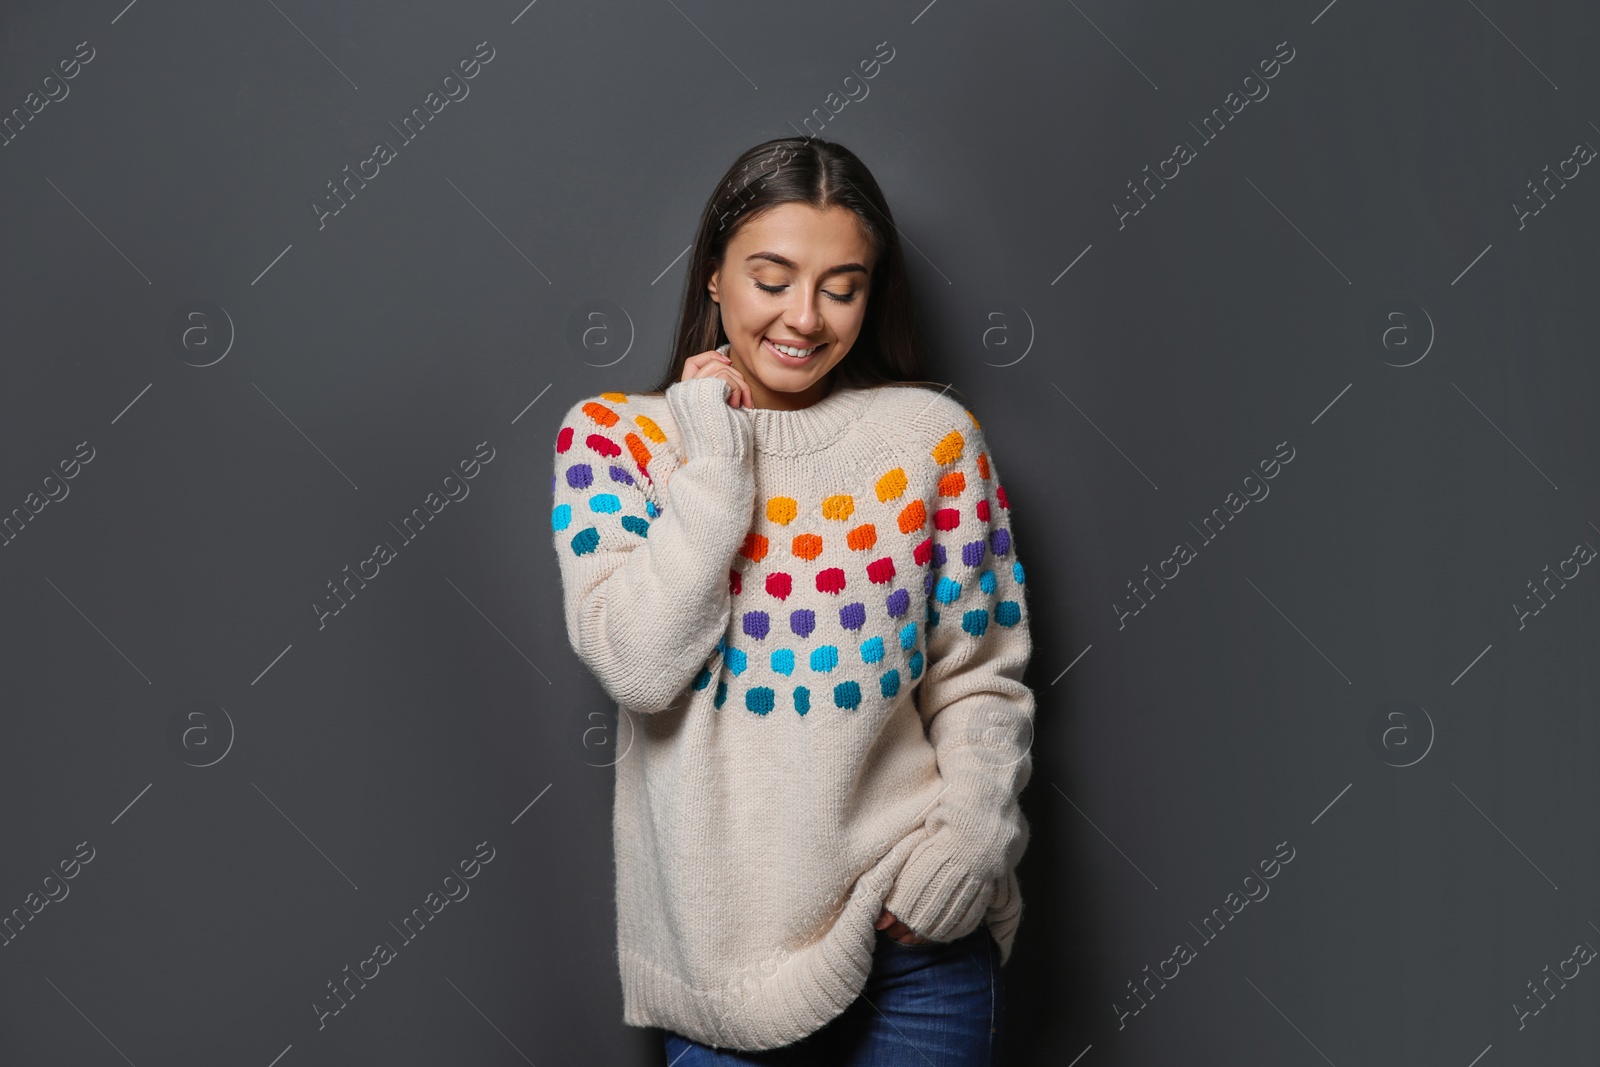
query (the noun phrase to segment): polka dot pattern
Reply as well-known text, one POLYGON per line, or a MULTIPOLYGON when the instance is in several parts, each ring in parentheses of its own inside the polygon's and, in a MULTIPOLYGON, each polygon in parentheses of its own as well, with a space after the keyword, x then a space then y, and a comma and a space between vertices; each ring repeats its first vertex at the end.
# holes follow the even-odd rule
MULTIPOLYGON (((869 702, 897 700, 920 684, 943 658, 1026 624, 1025 571, 1016 556, 1009 502, 971 412, 962 426, 925 437, 920 455, 899 447, 898 463, 869 472, 858 493, 839 485, 809 496, 787 481, 781 494, 758 492, 752 523, 728 568, 729 626, 689 684, 692 692, 708 691, 713 709, 758 723, 789 716, 819 730, 860 713, 869 702)), ((623 393, 604 393, 574 408, 556 434, 551 527, 558 549, 575 558, 628 550, 644 542, 664 507, 651 475, 652 447, 665 448, 668 436, 623 393)))

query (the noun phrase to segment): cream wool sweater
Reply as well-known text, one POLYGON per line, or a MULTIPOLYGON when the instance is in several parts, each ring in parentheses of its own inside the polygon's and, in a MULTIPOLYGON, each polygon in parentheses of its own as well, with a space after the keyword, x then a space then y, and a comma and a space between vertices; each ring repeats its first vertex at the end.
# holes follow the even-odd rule
POLYGON ((720 377, 674 383, 664 397, 606 391, 565 412, 555 444, 552 523, 570 644, 619 707, 614 819, 619 964, 626 1025, 663 1027, 706 1044, 751 1051, 792 1043, 838 1016, 862 992, 876 946, 874 922, 884 907, 924 937, 949 942, 986 923, 1008 960, 1023 905, 1014 871, 1030 832, 1017 800, 1030 775, 1034 695, 1021 679, 1032 650, 1027 602, 1005 492, 977 420, 955 400, 918 386, 839 389, 805 410, 734 409, 720 377))

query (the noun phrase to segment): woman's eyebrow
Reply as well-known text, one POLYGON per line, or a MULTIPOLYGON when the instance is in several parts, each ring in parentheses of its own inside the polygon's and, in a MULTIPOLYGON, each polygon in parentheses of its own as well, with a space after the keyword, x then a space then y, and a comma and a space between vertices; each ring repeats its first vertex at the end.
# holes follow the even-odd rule
MULTIPOLYGON (((797 269, 798 265, 782 255, 772 252, 763 251, 752 254, 746 258, 746 262, 757 259, 764 259, 790 269, 797 269)), ((865 274, 869 273, 866 267, 858 262, 851 262, 830 267, 822 272, 823 277, 841 273, 857 272, 865 274)))

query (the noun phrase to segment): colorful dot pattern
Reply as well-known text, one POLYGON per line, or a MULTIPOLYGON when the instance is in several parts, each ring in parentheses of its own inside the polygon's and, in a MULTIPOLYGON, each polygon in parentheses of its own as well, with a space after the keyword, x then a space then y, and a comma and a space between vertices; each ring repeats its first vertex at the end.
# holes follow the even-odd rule
MULTIPOLYGON (((690 684, 696 692, 711 688, 713 708, 761 717, 829 712, 852 716, 870 699, 890 701, 919 683, 928 663, 1027 622, 1024 573, 1009 524, 1010 505, 975 418, 966 411, 970 426, 952 428, 915 462, 880 471, 862 493, 838 491, 807 498, 785 495, 758 496, 754 528, 748 531, 728 573, 732 612, 728 628, 690 684)), ((651 522, 663 514, 648 467, 666 437, 649 417, 630 413, 626 394, 604 393, 577 408, 578 415, 557 433, 552 522, 558 548, 577 556, 630 549, 647 537, 651 522)))

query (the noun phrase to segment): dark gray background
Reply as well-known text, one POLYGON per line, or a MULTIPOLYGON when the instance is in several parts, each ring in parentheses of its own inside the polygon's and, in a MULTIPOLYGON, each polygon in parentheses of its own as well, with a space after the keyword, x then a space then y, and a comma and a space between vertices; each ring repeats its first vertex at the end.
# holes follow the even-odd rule
POLYGON ((610 814, 616 712, 566 644, 547 506, 556 420, 580 396, 647 387, 664 365, 697 214, 725 166, 749 144, 799 131, 845 142, 875 170, 903 231, 935 376, 964 390, 1004 470, 1032 591, 1038 712, 1022 924, 1009 968, 1013 1064, 1581 1064, 1600 1057, 1600 976, 1587 966, 1535 1016, 1528 984, 1600 937, 1595 646, 1600 580, 1589 567, 1519 627, 1529 584, 1600 536, 1593 410, 1600 181, 1587 167, 1521 225, 1514 205, 1581 142, 1600 145, 1595 5, 1498 0, 1008 4, 420 3, 7 3, 0 49, 0 113, 10 114, 86 39, 96 56, 0 153, 5 358, 0 363, 0 515, 10 515, 85 440, 95 456, 0 552, 0 602, 6 606, 0 914, 10 914, 85 840, 96 856, 0 953, 0 1062, 23 1064, 659 1063, 653 1032, 623 1027, 614 957, 610 814), (484 40, 496 54, 453 102, 320 231, 310 204, 484 40), (311 1005, 484 840, 494 861, 323 1030, 311 1005), (495 457, 411 544, 392 529, 485 440, 495 457), (1282 841, 1296 856, 1210 945, 1194 929, 1282 841), (1193 531, 1283 441, 1296 456, 1211 544, 1193 531), (1194 128, 1282 43, 1296 55, 1210 144, 1194 128), (323 629, 311 605, 384 539, 399 555, 323 629), (1113 204, 1182 139, 1197 157, 1120 229, 1113 204), (1183 539, 1197 556, 1124 627, 1113 607, 1183 539), (1197 956, 1135 1016, 1128 986, 1185 940, 1197 956), (214 304, 187 349, 168 334, 194 300, 214 304), (870 81, 846 81, 883 41, 894 55, 870 81))

